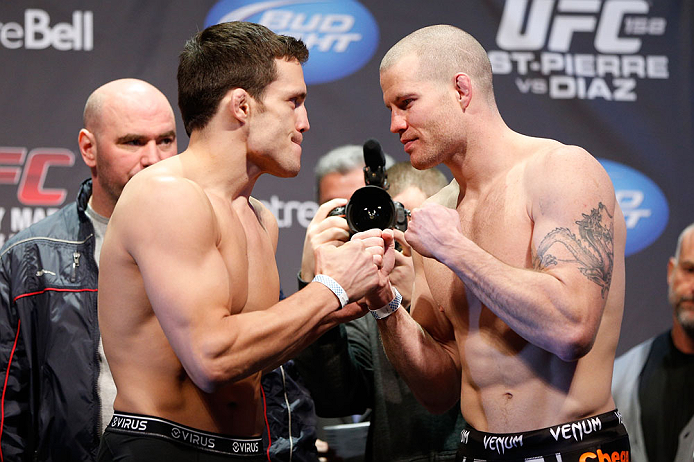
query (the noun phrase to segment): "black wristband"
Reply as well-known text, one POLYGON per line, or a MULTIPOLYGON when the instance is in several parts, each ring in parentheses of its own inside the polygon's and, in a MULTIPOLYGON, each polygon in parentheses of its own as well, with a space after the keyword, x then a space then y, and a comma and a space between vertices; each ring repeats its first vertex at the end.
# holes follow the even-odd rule
POLYGON ((301 277, 301 272, 299 269, 299 272, 297 274, 298 290, 300 290, 307 286, 310 283, 306 281, 304 281, 301 277))

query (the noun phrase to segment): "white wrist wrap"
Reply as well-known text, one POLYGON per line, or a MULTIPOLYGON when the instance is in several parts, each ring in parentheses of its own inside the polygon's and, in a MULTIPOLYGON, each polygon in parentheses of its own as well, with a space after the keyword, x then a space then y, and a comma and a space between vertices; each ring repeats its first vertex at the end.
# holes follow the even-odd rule
POLYGON ((370 312, 376 320, 383 319, 387 317, 397 310, 402 301, 402 297, 398 290, 393 286, 392 288, 395 294, 395 298, 393 300, 383 307, 375 310, 370 310, 370 312))
POLYGON ((332 291, 337 297, 341 305, 339 309, 344 308, 349 302, 349 298, 345 290, 334 279, 329 276, 322 274, 318 274, 313 278, 312 282, 318 282, 324 285, 332 291))

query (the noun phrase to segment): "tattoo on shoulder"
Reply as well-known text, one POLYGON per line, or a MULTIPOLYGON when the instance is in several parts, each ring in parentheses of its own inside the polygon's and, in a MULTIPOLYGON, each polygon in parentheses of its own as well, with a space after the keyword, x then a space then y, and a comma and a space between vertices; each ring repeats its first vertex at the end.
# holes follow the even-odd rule
POLYGON ((580 238, 573 233, 567 228, 557 228, 546 235, 540 243, 533 258, 533 269, 542 270, 561 262, 578 264, 580 272, 587 278, 601 287, 601 294, 604 299, 610 286, 613 267, 613 229, 612 216, 600 201, 597 208, 591 210, 590 215, 582 214, 583 218, 575 222, 578 226, 580 238), (604 216, 609 218, 609 227, 602 223, 604 216))

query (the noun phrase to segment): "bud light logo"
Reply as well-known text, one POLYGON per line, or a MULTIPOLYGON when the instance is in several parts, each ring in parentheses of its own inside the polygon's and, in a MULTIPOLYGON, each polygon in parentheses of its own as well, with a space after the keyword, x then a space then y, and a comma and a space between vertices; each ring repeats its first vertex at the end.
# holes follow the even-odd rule
POLYGON ((205 27, 223 22, 236 21, 246 21, 261 24, 279 34, 292 36, 303 40, 309 50, 309 59, 303 67, 306 84, 316 84, 334 81, 350 75, 363 67, 371 58, 377 49, 379 38, 379 28, 371 14, 362 4, 352 0, 281 0, 260 2, 245 0, 220 0, 209 12, 205 21, 205 27))
POLYGON ((654 242, 663 232, 667 224, 669 216, 669 208, 666 198, 658 186, 650 179, 640 172, 630 167, 616 162, 603 159, 598 159, 607 172, 613 183, 617 199, 623 212, 627 228, 627 238, 625 252, 626 256, 639 252, 654 242))

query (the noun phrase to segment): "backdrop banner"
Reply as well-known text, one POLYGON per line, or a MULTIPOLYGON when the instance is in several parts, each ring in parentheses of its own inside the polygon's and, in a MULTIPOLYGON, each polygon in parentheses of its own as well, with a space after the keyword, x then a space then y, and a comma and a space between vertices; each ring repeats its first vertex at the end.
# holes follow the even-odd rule
POLYGON ((493 66, 497 102, 503 118, 512 129, 528 135, 546 137, 585 148, 605 166, 613 181, 627 223, 626 306, 618 353, 671 326, 671 314, 667 299, 666 266, 680 231, 694 220, 693 153, 692 37, 694 5, 690 0, 464 0, 421 3, 413 0, 291 0, 272 2, 257 0, 166 0, 103 2, 73 0, 0 3, 0 242, 75 199, 80 181, 90 175, 79 154, 77 142, 85 100, 96 87, 115 78, 134 77, 149 81, 163 91, 176 109, 180 151, 188 143, 177 106, 176 72, 179 54, 186 40, 202 28, 222 21, 243 20, 261 23, 280 33, 302 37, 312 53, 304 68, 308 89, 307 105, 311 129, 304 137, 301 173, 293 180, 264 176, 257 182, 254 195, 265 202, 275 215, 281 228, 277 258, 283 291, 288 295, 296 291, 296 279, 305 229, 316 209, 313 171, 317 158, 334 147, 376 138, 395 160, 408 160, 396 135, 389 133, 389 113, 383 104, 378 77, 379 60, 394 43, 417 28, 434 24, 452 24, 473 34, 487 50, 493 66))

